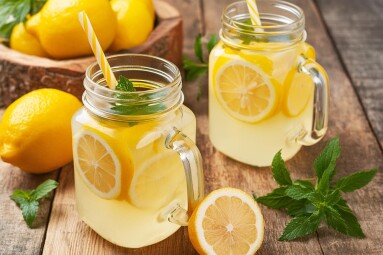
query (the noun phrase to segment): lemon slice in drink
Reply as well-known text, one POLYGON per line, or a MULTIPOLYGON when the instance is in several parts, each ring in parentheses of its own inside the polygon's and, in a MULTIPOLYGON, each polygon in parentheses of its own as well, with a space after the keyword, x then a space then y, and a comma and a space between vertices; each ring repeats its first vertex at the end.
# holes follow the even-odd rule
POLYGON ((199 254, 219 255, 224 254, 254 254, 262 244, 264 235, 264 223, 263 216, 258 205, 251 196, 241 190, 232 188, 223 188, 214 191, 207 196, 203 200, 194 211, 189 221, 188 230, 190 239, 194 247, 199 254))
POLYGON ((137 171, 135 173, 130 186, 129 195, 132 204, 139 208, 159 208, 169 203, 175 196, 181 186, 186 187, 186 179, 183 171, 183 167, 177 153, 171 150, 162 151, 139 166, 137 171))
POLYGON ((94 193, 103 198, 110 199, 115 197, 120 193, 121 187, 121 166, 120 162, 112 148, 107 143, 103 138, 97 134, 88 130, 84 130, 76 136, 74 140, 74 162, 79 174, 86 184, 94 193))
POLYGON ((233 117, 241 121, 253 123, 265 119, 272 114, 277 104, 277 93, 274 85, 264 72, 257 66, 242 60, 234 60, 228 62, 218 70, 215 80, 215 93, 218 100, 222 107, 233 117))
POLYGON ((295 117, 300 115, 306 108, 308 104, 310 99, 312 99, 313 94, 314 86, 312 79, 307 74, 299 73, 295 68, 290 71, 286 78, 285 82, 285 86, 286 90, 284 101, 284 108, 283 106, 284 111, 288 116, 295 117))

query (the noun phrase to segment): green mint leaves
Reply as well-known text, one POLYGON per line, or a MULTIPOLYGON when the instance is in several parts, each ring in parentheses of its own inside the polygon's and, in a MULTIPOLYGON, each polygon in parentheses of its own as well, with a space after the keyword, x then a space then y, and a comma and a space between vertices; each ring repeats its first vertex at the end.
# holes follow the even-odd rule
POLYGON ((47 197, 48 194, 58 186, 58 182, 54 181, 55 180, 48 179, 33 190, 26 190, 16 189, 10 197, 20 208, 22 212, 23 217, 28 226, 31 228, 34 221, 38 212, 39 206, 39 200, 43 198, 47 197))
MULTIPOLYGON (((156 93, 144 93, 140 94, 136 93, 115 93, 113 96, 121 102, 113 103, 111 108, 116 114, 125 115, 145 115, 157 113, 162 111, 166 109, 166 106, 162 103, 158 103, 154 104, 151 100, 157 96, 162 96, 160 95, 161 92, 156 93), (137 104, 140 100, 142 103, 137 104)), ((127 78, 123 76, 119 76, 118 83, 116 87, 116 91, 131 92, 136 92, 133 82, 127 78)))
POLYGON ((376 169, 354 173, 340 179, 334 183, 332 182, 336 171, 336 162, 340 155, 341 151, 339 143, 339 138, 333 138, 314 161, 314 168, 316 176, 316 180, 315 185, 311 182, 307 180, 292 180, 279 151, 275 156, 272 163, 272 173, 275 180, 280 186, 267 195, 256 198, 257 202, 275 209, 285 209, 289 215, 293 218, 286 226, 279 240, 283 241, 287 241, 308 235, 316 231, 322 221, 326 222, 328 226, 346 235, 361 238, 365 236, 357 219, 353 212, 346 202, 342 197, 341 192, 351 192, 361 188, 368 184, 377 173, 376 169))
MULTIPOLYGON (((183 61, 183 65, 184 69, 186 72, 186 80, 193 80, 200 76, 204 75, 208 70, 208 61, 204 59, 204 55, 202 43, 202 35, 200 34, 196 37, 194 45, 194 51, 195 55, 198 60, 199 61, 195 62, 192 60, 186 57, 184 57, 183 61)), ((218 42, 218 38, 217 36, 213 34, 210 38, 206 46, 209 54, 214 47, 218 42)))
POLYGON ((118 83, 115 89, 119 91, 125 91, 132 92, 136 91, 136 90, 133 85, 133 84, 130 80, 125 77, 121 75, 119 78, 118 83))
POLYGON ((0 38, 8 39, 14 26, 21 22, 24 22, 28 14, 32 15, 38 12, 42 7, 45 4, 46 0, 0 0, 0 38))
MULTIPOLYGON (((183 67, 186 73, 186 80, 193 80, 205 74, 208 70, 208 60, 205 60, 204 55, 202 40, 202 35, 200 34, 195 38, 194 49, 194 54, 198 61, 194 62, 194 61, 184 56, 183 63, 183 67)), ((214 33, 210 38, 206 45, 206 48, 209 54, 218 42, 218 38, 214 33)), ((198 90, 197 101, 202 94, 202 86, 201 81, 198 86, 198 90)))

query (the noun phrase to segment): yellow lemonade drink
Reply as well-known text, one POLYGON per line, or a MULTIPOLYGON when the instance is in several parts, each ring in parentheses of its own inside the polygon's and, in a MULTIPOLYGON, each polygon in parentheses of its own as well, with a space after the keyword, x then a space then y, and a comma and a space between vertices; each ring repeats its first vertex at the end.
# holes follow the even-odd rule
MULTIPOLYGON (((182 143, 188 143, 189 147, 195 139, 196 125, 195 117, 191 110, 182 105, 183 98, 180 81, 175 85, 163 85, 169 77, 149 77, 145 68, 140 71, 128 65, 134 71, 114 71, 130 78, 137 92, 121 92, 112 90, 100 85, 105 82, 96 76, 103 76, 100 72, 93 74, 86 73, 92 80, 85 79, 84 83, 86 90, 83 99, 84 107, 75 114, 72 121, 76 203, 80 218, 106 240, 121 246, 135 248, 152 244, 161 241, 179 229, 180 225, 169 221, 170 214, 178 208, 188 209, 188 186, 183 163, 177 151, 178 147, 183 150, 182 143), (172 135, 173 130, 180 131, 192 140, 172 135)), ((143 65, 142 58, 146 61, 152 61, 152 57, 134 55, 140 65, 143 65)), ((118 66, 114 61, 118 58, 129 58, 119 56, 109 60, 111 65, 118 66)), ((159 62, 163 60, 153 59, 159 62)))
POLYGON ((325 72, 315 61, 315 52, 312 46, 304 42, 305 36, 303 14, 298 7, 282 1, 259 1, 259 9, 271 13, 261 13, 263 27, 250 25, 245 2, 238 2, 230 5, 224 10, 222 28, 220 32, 221 41, 217 44, 210 54, 209 63, 209 135, 212 143, 221 152, 239 161, 256 166, 269 166, 275 154, 281 149, 283 159, 289 159, 297 153, 302 145, 309 145, 318 141, 325 133, 327 126, 327 76, 325 72), (282 17, 288 17, 284 21, 282 17))

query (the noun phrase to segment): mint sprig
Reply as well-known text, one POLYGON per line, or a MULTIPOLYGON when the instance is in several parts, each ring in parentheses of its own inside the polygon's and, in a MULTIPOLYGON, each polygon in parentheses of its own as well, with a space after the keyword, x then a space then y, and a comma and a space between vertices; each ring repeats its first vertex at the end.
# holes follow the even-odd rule
POLYGON ((288 241, 308 235, 316 231, 322 221, 326 222, 328 226, 346 235, 359 238, 365 237, 360 225, 356 217, 344 198, 342 197, 341 192, 351 192, 361 188, 368 184, 377 173, 377 169, 373 169, 366 171, 356 172, 348 176, 344 177, 333 183, 333 178, 336 172, 336 162, 341 153, 341 148, 339 144, 339 138, 333 138, 314 161, 314 170, 316 177, 315 183, 305 180, 292 180, 279 151, 275 156, 272 163, 272 173, 275 180, 280 186, 267 195, 256 198, 256 201, 271 208, 278 209, 284 209, 293 218, 286 226, 279 240, 284 241, 288 241))
POLYGON ((133 84, 129 79, 124 76, 120 75, 119 78, 118 83, 115 89, 119 91, 134 92, 136 91, 133 84))
POLYGON ((21 22, 25 21, 28 14, 32 15, 38 12, 42 7, 45 4, 46 0, 0 0, 0 38, 8 39, 14 26, 21 22))
MULTIPOLYGON (((117 93, 113 94, 116 99, 123 99, 119 102, 113 103, 111 108, 116 114, 125 115, 144 115, 157 113, 162 111, 166 109, 166 106, 162 103, 155 103, 149 101, 157 96, 162 92, 154 94, 149 94, 141 93, 143 94, 133 93, 117 93), (147 99, 148 103, 136 104, 134 102, 142 101, 146 101, 147 99)), ((137 91, 132 81, 125 77, 121 75, 119 78, 118 83, 116 87, 116 91, 129 92, 135 92, 137 91)))
MULTIPOLYGON (((193 80, 204 75, 208 70, 208 60, 205 59, 204 54, 202 39, 202 35, 198 34, 195 40, 194 45, 194 52, 197 62, 187 57, 183 57, 183 67, 185 71, 186 75, 186 80, 193 80)), ((209 55, 212 50, 219 40, 217 36, 214 33, 210 38, 206 45, 206 49, 209 55)), ((202 93, 202 84, 200 81, 198 84, 198 91, 197 100, 199 100, 202 93)))
POLYGON ((48 194, 58 186, 58 182, 53 180, 49 179, 44 182, 32 190, 26 190, 16 189, 10 197, 20 208, 22 212, 23 217, 28 226, 31 228, 34 221, 37 215, 39 207, 39 200, 48 196, 48 194))

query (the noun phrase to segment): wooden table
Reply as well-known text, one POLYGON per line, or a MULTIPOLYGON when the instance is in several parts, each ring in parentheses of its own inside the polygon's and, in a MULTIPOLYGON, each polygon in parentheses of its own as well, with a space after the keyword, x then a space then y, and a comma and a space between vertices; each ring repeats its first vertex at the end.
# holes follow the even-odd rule
MULTIPOLYGON (((313 160, 329 139, 337 135, 341 137, 342 155, 339 160, 338 177, 358 170, 378 167, 379 171, 373 182, 363 189, 346 196, 349 203, 356 213, 367 236, 365 239, 356 239, 341 235, 323 225, 316 233, 306 238, 291 242, 281 242, 277 240, 289 218, 285 213, 261 206, 265 219, 266 232, 263 244, 258 254, 383 254, 383 173, 383 75, 383 0, 290 0, 303 8, 306 17, 307 41, 313 45, 317 51, 317 59, 327 70, 331 81, 329 130, 325 138, 318 145, 303 148, 298 155, 287 163, 294 178, 307 178, 313 176, 312 166, 313 160)), ((125 249, 114 245, 102 239, 80 220, 75 209, 73 171, 72 163, 50 174, 37 176, 26 174, 13 166, 0 162, 0 254, 42 254, 47 255, 84 254, 159 254, 163 255, 180 254, 196 254, 188 239, 187 228, 182 228, 172 236, 164 241, 143 249, 125 249), (34 229, 29 229, 23 221, 20 211, 9 196, 15 188, 31 189, 48 178, 58 179, 60 184, 52 199, 43 202, 34 229)), ((203 77, 200 81, 183 83, 187 104, 197 116, 197 142, 204 159, 206 192, 225 186, 236 187, 262 196, 277 186, 272 179, 270 168, 256 168, 233 161, 213 148, 208 137, 208 121, 207 78, 203 77), (202 82, 203 95, 200 101, 195 100, 198 90, 198 82, 202 82)), ((217 33, 220 26, 220 16, 223 8, 230 0, 167 0, 178 8, 184 15, 184 54, 192 58, 194 37, 200 32, 207 38, 211 33, 217 33)))

